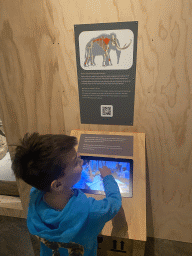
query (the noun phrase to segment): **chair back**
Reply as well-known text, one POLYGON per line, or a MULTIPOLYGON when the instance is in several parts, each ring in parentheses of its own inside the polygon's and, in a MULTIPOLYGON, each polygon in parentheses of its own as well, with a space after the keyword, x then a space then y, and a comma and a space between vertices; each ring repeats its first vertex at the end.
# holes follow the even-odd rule
POLYGON ((52 256, 60 256, 59 249, 60 248, 64 248, 68 249, 69 256, 84 256, 84 248, 83 246, 73 242, 67 243, 57 242, 53 242, 49 241, 44 238, 38 237, 40 236, 35 235, 41 243, 42 242, 46 246, 52 250, 52 256))

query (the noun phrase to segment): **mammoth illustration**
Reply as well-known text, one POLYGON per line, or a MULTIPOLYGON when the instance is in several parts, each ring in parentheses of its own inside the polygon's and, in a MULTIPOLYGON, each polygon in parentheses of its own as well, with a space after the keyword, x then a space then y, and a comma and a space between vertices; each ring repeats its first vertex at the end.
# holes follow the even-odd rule
POLYGON ((105 34, 103 34, 96 38, 90 40, 87 44, 85 50, 85 59, 84 66, 89 66, 89 64, 93 66, 95 66, 96 65, 94 59, 95 61, 95 56, 103 55, 103 61, 102 65, 105 66, 112 65, 112 63, 110 57, 110 51, 113 50, 111 49, 116 50, 117 58, 117 64, 119 64, 120 54, 121 54, 121 50, 127 49, 130 45, 132 41, 130 38, 130 42, 126 47, 126 45, 122 48, 121 49, 119 45, 119 41, 116 37, 116 34, 114 33, 109 34, 111 35, 105 34))

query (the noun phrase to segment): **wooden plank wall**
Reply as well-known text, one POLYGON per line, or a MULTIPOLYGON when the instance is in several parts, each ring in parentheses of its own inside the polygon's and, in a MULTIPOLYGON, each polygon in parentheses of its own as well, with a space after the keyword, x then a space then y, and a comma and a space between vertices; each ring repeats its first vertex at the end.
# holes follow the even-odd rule
MULTIPOLYGON (((74 129, 108 131, 142 132, 146 134, 147 164, 147 236, 152 237, 192 243, 192 142, 192 92, 191 88, 192 76, 192 16, 192 2, 188 0, 144 0, 114 0, 105 0, 101 1, 89 0, 27 0, 23 1, 15 0, 0 0, 0 117, 3 122, 8 144, 16 143, 27 132, 37 131, 42 134, 51 133, 60 133, 69 134, 74 129), (81 125, 80 118, 76 64, 74 34, 74 24, 106 23, 122 21, 138 21, 138 44, 136 76, 134 126, 102 125, 81 125)), ((31 187, 17 180, 24 209, 27 212, 28 196, 31 187)), ((14 147, 8 147, 12 158, 14 151, 14 147)))

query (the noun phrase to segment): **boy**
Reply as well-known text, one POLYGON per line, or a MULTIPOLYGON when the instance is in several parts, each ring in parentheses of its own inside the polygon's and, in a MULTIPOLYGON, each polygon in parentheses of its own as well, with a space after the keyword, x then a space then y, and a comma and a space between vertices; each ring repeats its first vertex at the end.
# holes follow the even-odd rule
MULTIPOLYGON (((20 178, 32 186, 28 211, 27 224, 30 233, 46 239, 46 240, 51 241, 67 243, 72 242, 82 245, 84 248, 84 256, 97 256, 97 237, 102 230, 106 222, 110 220, 117 214, 120 209, 122 204, 121 199, 121 195, 117 184, 111 173, 110 169, 105 166, 100 170, 104 185, 106 196, 103 200, 96 200, 93 198, 88 198, 80 189, 72 188, 81 178, 83 161, 77 153, 74 147, 77 145, 77 138, 65 135, 40 135, 34 132, 31 136, 25 135, 23 140, 21 146, 18 146, 12 166, 15 176, 20 178)), ((41 242, 40 256, 52 256, 52 251, 41 242)), ((60 247, 59 251, 61 256, 68 256, 68 250, 60 247)))

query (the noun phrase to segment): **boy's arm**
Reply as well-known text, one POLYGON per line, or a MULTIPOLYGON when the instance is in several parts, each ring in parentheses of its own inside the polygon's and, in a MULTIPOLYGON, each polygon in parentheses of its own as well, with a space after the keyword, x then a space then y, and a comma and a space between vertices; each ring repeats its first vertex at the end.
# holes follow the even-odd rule
POLYGON ((106 196, 107 197, 102 200, 97 200, 93 198, 89 198, 90 200, 90 208, 89 219, 97 228, 100 233, 103 227, 104 227, 105 223, 112 219, 118 212, 120 209, 122 205, 122 200, 119 188, 117 183, 112 175, 107 175, 107 176, 103 178, 103 182, 106 195, 106 196))

